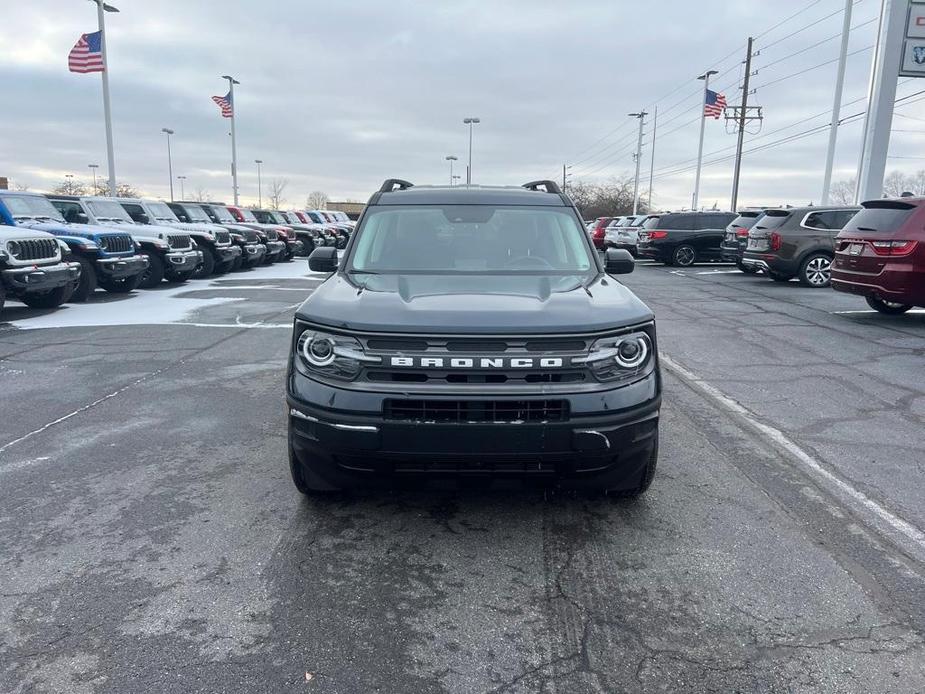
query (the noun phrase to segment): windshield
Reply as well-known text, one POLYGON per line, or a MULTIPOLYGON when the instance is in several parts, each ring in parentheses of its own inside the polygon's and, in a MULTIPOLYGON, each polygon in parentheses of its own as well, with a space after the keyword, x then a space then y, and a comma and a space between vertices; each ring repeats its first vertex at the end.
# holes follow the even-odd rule
POLYGON ((46 218, 56 221, 65 222, 61 214, 50 201, 43 197, 31 195, 24 195, 20 196, 15 195, 11 196, 3 196, 2 200, 14 218, 46 218))
POLYGON ((207 214, 197 205, 183 205, 182 208, 193 222, 211 223, 211 221, 207 214))
POLYGON ((269 212, 270 216, 273 221, 279 224, 286 224, 287 220, 282 217, 281 213, 277 212, 269 212))
POLYGON ((476 205, 448 206, 381 206, 370 209, 360 230, 355 252, 348 272, 362 272, 376 274, 486 274, 596 275, 598 270, 587 244, 587 236, 569 208, 476 205))
POLYGON ((315 212, 310 211, 305 213, 316 223, 323 223, 323 221, 319 214, 315 212))
POLYGON ((236 223, 236 220, 226 208, 220 205, 212 205, 208 207, 222 223, 236 223))
POLYGON ((179 221, 172 211, 166 203, 157 201, 159 202, 150 202, 146 203, 147 207, 157 220, 163 220, 173 222, 179 221))
POLYGON ((245 221, 255 223, 257 223, 257 220, 253 213, 250 210, 242 208, 239 208, 239 211, 245 221))
POLYGON ((100 220, 112 220, 129 223, 133 223, 133 220, 120 203, 110 200, 92 200, 87 203, 91 211, 96 218, 100 220))

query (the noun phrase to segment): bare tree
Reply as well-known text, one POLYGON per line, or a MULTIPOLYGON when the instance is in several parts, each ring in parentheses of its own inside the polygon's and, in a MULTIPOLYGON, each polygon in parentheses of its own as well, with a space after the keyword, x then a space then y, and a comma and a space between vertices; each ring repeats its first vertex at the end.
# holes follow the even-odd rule
POLYGON ((192 199, 198 202, 207 202, 211 201, 211 195, 208 191, 201 187, 198 187, 192 199))
POLYGON ((309 209, 325 209, 330 197, 325 192, 319 191, 312 191, 307 198, 306 204, 309 209))
POLYGON ((925 170, 918 170, 910 179, 910 191, 919 196, 925 196, 925 170))
POLYGON ((66 178, 52 189, 52 193, 62 195, 87 195, 87 187, 82 183, 72 177, 66 178))
POLYGON ((886 197, 899 197, 904 192, 914 186, 914 182, 908 180, 906 176, 900 171, 893 171, 885 177, 883 184, 883 192, 886 197))
POLYGON ((268 198, 272 209, 277 210, 286 202, 284 195, 285 190, 288 185, 288 179, 275 179, 275 178, 270 181, 270 185, 268 198))
MULTIPOLYGON (((117 184, 116 189, 116 197, 123 198, 133 198, 142 197, 142 192, 130 184, 122 182, 117 184)), ((87 188, 90 192, 90 194, 99 196, 108 197, 110 193, 108 181, 101 179, 97 181, 95 189, 91 183, 87 188)), ((78 193, 82 195, 87 193, 78 193)))
POLYGON ((10 182, 12 183, 12 189, 16 191, 23 192, 27 192, 30 188, 30 184, 23 184, 18 182, 14 183, 10 182))
POLYGON ((848 205, 853 204, 855 197, 856 179, 850 179, 837 181, 832 184, 830 190, 829 199, 832 204, 839 205, 848 205))
MULTIPOLYGON (((591 219, 601 216, 615 216, 631 214, 633 206, 633 182, 628 176, 602 184, 591 184, 579 181, 568 186, 566 191, 578 208, 584 219, 591 219)), ((641 199, 639 207, 639 213, 645 213, 648 209, 641 199)))

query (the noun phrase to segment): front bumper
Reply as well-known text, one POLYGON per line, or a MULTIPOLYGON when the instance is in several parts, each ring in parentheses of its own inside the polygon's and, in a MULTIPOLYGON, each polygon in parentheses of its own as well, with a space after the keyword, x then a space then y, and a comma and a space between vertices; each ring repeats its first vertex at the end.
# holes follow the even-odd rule
POLYGON ((266 253, 266 247, 262 244, 246 244, 243 248, 243 254, 244 262, 248 265, 255 265, 262 261, 266 253))
MULTIPOLYGON (((464 479, 535 481, 567 487, 608 488, 633 488, 657 444, 660 397, 659 377, 657 371, 639 382, 607 391, 570 395, 536 393, 536 398, 568 399, 571 413, 565 420, 552 422, 468 422, 456 423, 391 420, 382 415, 381 402, 392 395, 344 391, 297 376, 297 392, 287 394, 290 452, 314 486, 334 488, 399 484, 404 481, 460 482, 464 479), (332 409, 311 403, 332 402, 357 410, 332 409), (609 410, 592 412, 586 409, 612 406, 609 410)), ((510 399, 530 399, 521 394, 510 399)))
POLYGON ((168 271, 175 272, 183 272, 195 270, 202 260, 202 255, 201 251, 193 249, 188 251, 175 251, 166 253, 164 256, 165 261, 169 264, 168 271))
POLYGON ((286 243, 278 240, 276 241, 267 241, 266 246, 267 250, 266 254, 271 257, 283 255, 286 251, 286 243))
POLYGON ((215 246, 214 249, 218 257, 220 262, 234 261, 236 258, 241 256, 241 248, 235 245, 231 245, 227 246, 215 246))
POLYGON ((61 262, 53 265, 13 268, 0 271, 0 279, 5 287, 14 294, 19 294, 51 290, 79 280, 80 274, 80 264, 75 262, 61 262))
POLYGON ((147 258, 143 256, 130 256, 132 257, 114 258, 102 258, 96 260, 96 268, 99 274, 110 279, 122 279, 134 276, 143 272, 148 268, 149 262, 147 258))

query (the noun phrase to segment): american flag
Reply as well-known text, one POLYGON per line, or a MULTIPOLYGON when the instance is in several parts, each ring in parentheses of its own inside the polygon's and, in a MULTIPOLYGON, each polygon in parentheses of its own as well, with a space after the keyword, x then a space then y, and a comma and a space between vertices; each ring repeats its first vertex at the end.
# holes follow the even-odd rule
POLYGON ((210 98, 221 108, 221 116, 227 118, 232 118, 234 114, 233 112, 233 108, 231 92, 230 92, 224 96, 214 96, 210 98))
POLYGON ((704 110, 704 116, 711 116, 715 119, 719 119, 727 105, 726 98, 724 94, 707 89, 704 110))
POLYGON ((101 72, 105 71, 102 52, 102 31, 83 34, 71 50, 68 56, 68 67, 71 72, 80 73, 101 72))

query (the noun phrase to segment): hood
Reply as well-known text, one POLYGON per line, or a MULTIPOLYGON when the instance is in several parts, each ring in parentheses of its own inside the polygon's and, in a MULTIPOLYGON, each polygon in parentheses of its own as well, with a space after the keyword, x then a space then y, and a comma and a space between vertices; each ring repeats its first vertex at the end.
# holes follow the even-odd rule
POLYGON ((173 227, 156 225, 144 225, 127 222, 123 223, 109 222, 99 222, 98 226, 106 227, 131 234, 133 237, 144 238, 154 238, 165 239, 168 234, 177 234, 183 232, 173 227))
POLYGON ((24 225, 32 228, 37 229, 58 235, 65 235, 70 237, 92 239, 104 236, 111 236, 124 235, 125 231, 111 227, 107 228, 100 228, 105 225, 94 225, 62 223, 54 222, 28 223, 24 225))
POLYGON ((530 275, 519 276, 359 275, 354 283, 339 272, 320 285, 296 312, 298 317, 309 322, 355 331, 404 332, 463 334, 538 334, 606 331, 653 320, 652 311, 628 289, 610 276, 600 275, 585 289, 575 277, 565 278, 530 275))
POLYGON ((28 227, 22 226, 12 226, 0 225, 0 241, 30 239, 40 239, 55 238, 51 234, 28 227))

